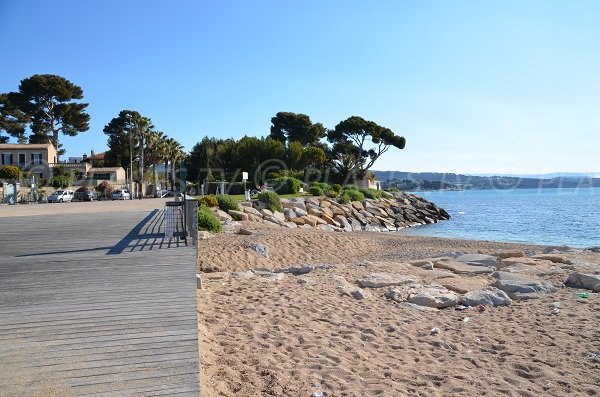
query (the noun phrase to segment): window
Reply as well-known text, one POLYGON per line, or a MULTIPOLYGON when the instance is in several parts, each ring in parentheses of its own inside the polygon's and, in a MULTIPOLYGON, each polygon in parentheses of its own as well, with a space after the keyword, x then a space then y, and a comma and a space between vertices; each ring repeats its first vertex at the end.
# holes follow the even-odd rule
POLYGON ((26 162, 26 154, 24 153, 19 153, 18 156, 18 162, 19 166, 24 166, 26 162))
POLYGON ((13 159, 13 155, 9 153, 3 153, 2 156, 2 165, 12 165, 13 159))
POLYGON ((41 153, 32 153, 31 156, 31 160, 32 164, 42 164, 42 157, 41 153))

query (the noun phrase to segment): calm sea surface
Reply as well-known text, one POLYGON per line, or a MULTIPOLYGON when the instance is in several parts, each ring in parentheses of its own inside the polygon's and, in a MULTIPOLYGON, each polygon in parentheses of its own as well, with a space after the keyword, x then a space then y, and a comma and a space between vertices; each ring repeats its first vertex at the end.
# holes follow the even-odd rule
POLYGON ((578 247, 600 246, 600 188, 581 188, 577 189, 534 189, 492 190, 421 192, 416 193, 446 210, 453 218, 449 221, 403 230, 402 234, 433 236, 511 242, 517 242, 550 245, 566 245, 578 247))

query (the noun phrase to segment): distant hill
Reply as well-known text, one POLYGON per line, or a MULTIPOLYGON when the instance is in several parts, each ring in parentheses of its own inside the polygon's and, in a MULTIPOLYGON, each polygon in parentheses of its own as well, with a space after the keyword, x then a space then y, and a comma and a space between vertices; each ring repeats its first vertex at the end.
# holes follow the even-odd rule
POLYGON ((446 173, 422 172, 382 171, 372 171, 375 175, 377 180, 383 182, 383 188, 397 187, 404 190, 472 189, 497 189, 534 188, 571 188, 600 187, 600 179, 596 173, 582 174, 559 173, 533 177, 525 176, 497 176, 491 175, 487 176, 446 173))

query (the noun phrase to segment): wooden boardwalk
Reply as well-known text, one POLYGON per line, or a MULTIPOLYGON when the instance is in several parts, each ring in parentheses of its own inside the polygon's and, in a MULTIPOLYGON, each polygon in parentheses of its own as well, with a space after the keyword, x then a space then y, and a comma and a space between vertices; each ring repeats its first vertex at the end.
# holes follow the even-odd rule
POLYGON ((0 396, 200 396, 196 301, 195 248, 167 242, 162 235, 162 210, 136 212, 116 212, 0 218, 0 396))

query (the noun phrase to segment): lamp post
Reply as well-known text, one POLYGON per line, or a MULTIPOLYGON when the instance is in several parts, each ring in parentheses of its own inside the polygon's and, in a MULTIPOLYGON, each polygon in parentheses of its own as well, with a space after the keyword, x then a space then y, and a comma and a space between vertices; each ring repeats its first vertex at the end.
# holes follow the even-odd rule
POLYGON ((133 152, 132 143, 132 115, 128 112, 127 117, 129 120, 129 130, 130 162, 129 183, 129 188, 130 198, 133 199, 133 161, 132 150, 133 152))

